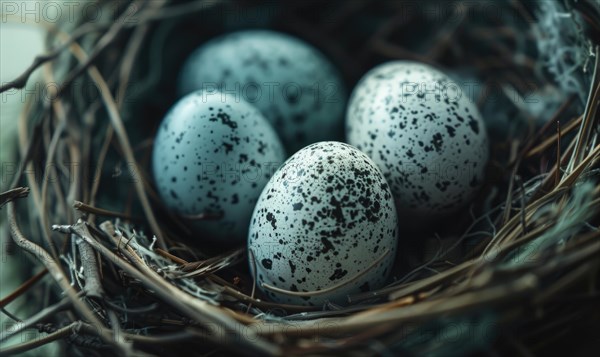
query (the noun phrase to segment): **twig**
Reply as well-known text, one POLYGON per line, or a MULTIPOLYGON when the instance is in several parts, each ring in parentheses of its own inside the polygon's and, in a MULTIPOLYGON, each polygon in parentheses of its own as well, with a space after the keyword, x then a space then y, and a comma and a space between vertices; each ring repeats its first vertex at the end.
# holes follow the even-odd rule
MULTIPOLYGON (((55 260, 58 260, 58 254, 51 236, 51 233, 49 227, 49 221, 48 217, 49 211, 47 208, 48 186, 50 174, 57 178, 57 173, 54 165, 53 164, 54 158, 60 137, 66 125, 66 120, 61 120, 61 121, 54 133, 48 148, 46 166, 47 168, 44 173, 41 191, 41 205, 40 220, 43 236, 49 248, 51 253, 55 260)), ((60 200, 59 201, 64 202, 64 200, 60 200)))
POLYGON ((518 180, 520 188, 521 194, 520 196, 521 200, 520 218, 523 236, 527 234, 527 229, 526 216, 527 218, 526 209, 526 202, 524 185, 523 181, 521 177, 517 175, 516 179, 518 180))
MULTIPOLYGON (((227 341, 242 331, 243 327, 223 314, 215 307, 183 292, 165 280, 154 271, 145 265, 129 245, 122 252, 138 269, 134 268, 131 264, 117 256, 107 248, 95 240, 90 233, 86 222, 79 220, 74 226, 54 226, 53 229, 66 233, 76 234, 87 242, 104 256, 140 282, 159 297, 191 318, 199 322, 211 322, 207 327, 215 333, 214 338, 227 345, 227 341)), ((246 338, 237 339, 237 341, 251 349, 260 353, 269 355, 278 354, 278 347, 264 340, 246 334, 246 338)), ((109 237, 114 240, 114 237, 109 237)))
POLYGON ((103 287, 101 283, 101 279, 99 274, 98 263, 96 259, 95 252, 86 242, 80 239, 76 239, 76 243, 80 254, 80 258, 85 278, 84 292, 85 290, 87 296, 92 298, 101 299, 104 295, 103 287))
POLYGON ((561 122, 557 121, 557 142, 556 157, 557 169, 555 173, 555 184, 554 186, 556 187, 560 181, 561 173, 561 165, 560 167, 561 159, 561 137, 562 135, 561 130, 560 123, 561 122))
MULTIPOLYGON (((252 265, 253 276, 252 279, 252 288, 250 298, 254 299, 256 288, 256 278, 258 274, 257 272, 256 259, 252 249, 249 249, 248 252, 250 261, 252 265)), ((250 311, 252 304, 250 303, 247 308, 246 313, 250 311)))
MULTIPOLYGON (((69 75, 63 84, 64 87, 68 87, 76 77, 77 77, 96 59, 98 55, 114 41, 116 37, 122 30, 140 24, 137 22, 133 24, 126 20, 134 14, 129 10, 125 10, 121 16, 110 25, 102 23, 86 23, 75 30, 67 40, 46 54, 39 55, 35 57, 33 62, 26 70, 13 80, 7 83, 0 85, 0 93, 4 92, 11 89, 20 89, 24 88, 29 78, 39 67, 48 62, 54 60, 71 45, 87 34, 107 29, 109 29, 98 42, 97 46, 87 62, 81 65, 69 75)), ((174 6, 163 11, 150 11, 149 14, 142 12, 139 18, 139 22, 155 21, 179 16, 188 15, 194 12, 206 9, 217 4, 220 1, 200 1, 192 3, 176 6, 174 6)), ((142 6, 137 5, 132 7, 137 12, 142 6)), ((50 27, 48 30, 52 32, 57 30, 50 27)), ((141 0, 138 4, 145 4, 141 0)), ((65 90, 61 86, 61 93, 65 90)))
POLYGON ((188 264, 189 262, 174 255, 166 251, 159 248, 155 248, 154 251, 155 252, 163 257, 173 261, 174 262, 181 265, 188 264))
POLYGON ((20 75, 15 79, 7 83, 0 85, 0 93, 4 92, 11 89, 20 89, 24 88, 29 78, 33 73, 37 69, 44 64, 56 58, 73 43, 77 41, 78 39, 91 32, 99 31, 107 27, 105 24, 91 23, 86 23, 74 31, 72 35, 67 40, 47 54, 39 55, 35 57, 33 63, 20 75))
POLYGON ((116 313, 112 309, 107 309, 107 313, 113 332, 113 336, 115 343, 119 345, 122 351, 125 351, 125 356, 139 355, 139 353, 135 353, 132 345, 131 341, 126 341, 121 328, 119 319, 116 313))
POLYGON ((47 274, 48 270, 44 268, 44 269, 39 272, 29 279, 10 294, 6 297, 0 300, 0 308, 4 308, 5 306, 9 304, 20 296, 32 286, 41 279, 47 274))
MULTIPOLYGON (((558 129, 557 133, 551 136, 546 139, 539 145, 532 149, 526 154, 525 158, 529 158, 538 154, 544 153, 546 149, 557 142, 558 138, 558 129)), ((560 129, 563 136, 568 133, 569 133, 581 123, 582 116, 570 121, 566 124, 564 128, 561 127, 560 129)), ((560 127, 560 121, 556 120, 555 123, 560 127)))
POLYGON ((151 312, 155 310, 159 307, 159 303, 154 303, 138 308, 130 308, 132 307, 125 308, 118 305, 114 303, 109 300, 104 300, 105 303, 113 309, 127 314, 145 314, 151 312))
POLYGON ((311 296, 317 296, 329 293, 349 284, 355 281, 363 276, 377 266, 389 253, 389 249, 386 249, 380 256, 367 267, 353 276, 338 283, 330 286, 326 288, 320 290, 310 291, 292 291, 279 288, 268 284, 263 282, 261 286, 266 289, 283 295, 304 297, 311 296))
MULTIPOLYGON (((141 170, 133 153, 126 130, 117 107, 114 99, 106 82, 101 74, 95 66, 90 66, 87 69, 89 75, 95 82, 99 89, 103 103, 104 102, 116 134, 119 140, 127 162, 132 165, 135 173, 139 173, 141 170)), ((145 213, 151 228, 158 239, 158 242, 162 249, 166 249, 166 245, 165 240, 162 234, 162 230, 158 224, 147 196, 144 185, 145 180, 140 177, 135 177, 134 183, 141 205, 145 213)), ((85 63, 88 58, 82 48, 76 44, 72 44, 71 47, 74 54, 81 63, 85 63)))
POLYGON ((75 201, 73 204, 73 208, 80 211, 94 214, 104 216, 112 217, 116 217, 131 221, 137 222, 141 222, 143 220, 138 217, 132 217, 126 214, 118 212, 111 211, 86 204, 80 201, 75 201))
POLYGON ((69 298, 75 309, 88 321, 98 328, 100 336, 108 343, 112 344, 112 334, 103 325, 84 303, 79 299, 78 295, 73 289, 69 283, 67 278, 59 265, 52 258, 48 252, 38 245, 32 242, 25 237, 18 226, 16 220, 15 206, 13 202, 9 202, 7 206, 9 227, 14 241, 19 247, 35 256, 40 262, 44 264, 50 274, 62 290, 69 298))
POLYGON ((596 45, 595 52, 595 58, 596 58, 589 96, 583 116, 582 125, 580 126, 580 130, 576 138, 576 143, 574 152, 568 166, 567 171, 571 173, 575 166, 579 164, 583 159, 585 150, 592 131, 597 123, 598 119, 595 114, 596 114, 600 100, 600 85, 599 81, 600 73, 600 48, 596 45))
POLYGON ((43 337, 32 339, 26 342, 16 345, 4 348, 0 351, 0 355, 11 355, 20 353, 28 351, 52 342, 66 337, 76 333, 81 327, 82 322, 78 321, 74 322, 43 337))
MULTIPOLYGON (((515 301, 522 301, 522 297, 535 290, 539 283, 537 278, 530 273, 501 286, 493 286, 478 292, 467 292, 455 297, 439 300, 423 301, 418 304, 408 305, 398 309, 387 310, 376 313, 366 312, 356 314, 348 318, 330 319, 328 324, 322 324, 320 320, 298 322, 295 327, 286 331, 286 336, 308 336, 316 334, 321 335, 331 333, 338 334, 342 332, 357 331, 387 323, 399 324, 399 323, 432 317, 436 317, 450 312, 457 313, 481 307, 490 308, 496 304, 507 301, 508 297, 515 301)), ((256 332, 265 336, 282 333, 280 329, 286 328, 286 324, 272 323, 273 328, 262 330, 257 326, 256 332)))
MULTIPOLYGON (((78 77, 88 69, 98 57, 116 38, 119 33, 126 28, 126 24, 129 22, 128 19, 138 13, 142 8, 149 3, 140 0, 131 2, 125 11, 114 21, 107 31, 98 41, 92 52, 82 61, 80 61, 79 65, 67 75, 58 89, 57 96, 61 96, 70 86, 74 81, 78 77)), ((71 48, 80 46, 75 42, 69 45, 71 48)), ((100 88, 101 94, 106 88, 100 88)))
POLYGON ((3 307, 1 309, 0 307, 0 311, 14 321, 19 322, 23 321, 22 320, 13 314, 8 311, 3 307))
POLYGON ((562 180, 556 189, 569 187, 571 185, 577 180, 586 168, 594 161, 600 156, 600 145, 595 147, 593 151, 588 154, 578 165, 574 167, 566 177, 562 179, 562 180))
POLYGON ((27 197, 30 191, 28 187, 16 187, 18 188, 11 189, 7 191, 0 193, 0 209, 6 204, 10 201, 11 201, 18 198, 23 198, 27 197))
MULTIPOLYGON (((114 134, 114 130, 113 126, 107 126, 107 127, 104 139, 102 146, 98 155, 98 165, 93 177, 92 184, 89 201, 90 206, 94 206, 96 197, 99 188, 101 179, 100 170, 104 165, 105 159, 114 134)), ((92 222, 94 217, 93 218, 93 214, 89 216, 89 221, 92 222)))
POLYGON ((72 305, 71 301, 67 297, 56 304, 45 308, 34 315, 23 321, 19 323, 13 328, 3 334, 0 339, 0 342, 7 340, 30 327, 43 322, 50 318, 54 317, 55 314, 68 308, 72 305))
POLYGON ((512 170, 510 175, 509 182, 508 191, 505 203, 505 207, 503 217, 503 223, 505 223, 509 220, 512 207, 514 185, 514 181, 518 171, 521 161, 522 156, 516 153, 519 145, 518 141, 513 141, 511 147, 511 161, 513 161, 513 157, 516 156, 515 160, 515 164, 512 170))
POLYGON ((321 306, 306 306, 298 305, 280 304, 267 301, 260 300, 249 296, 240 291, 222 283, 219 279, 214 279, 218 277, 215 275, 207 278, 208 280, 220 282, 223 287, 225 293, 230 296, 234 297, 245 303, 250 303, 260 308, 269 309, 279 308, 288 311, 296 312, 301 313, 301 312, 322 310, 321 306))

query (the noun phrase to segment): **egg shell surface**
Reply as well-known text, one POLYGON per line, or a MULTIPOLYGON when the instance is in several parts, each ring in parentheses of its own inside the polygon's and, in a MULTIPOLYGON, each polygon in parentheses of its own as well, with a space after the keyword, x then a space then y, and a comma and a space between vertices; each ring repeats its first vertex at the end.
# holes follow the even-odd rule
POLYGON ((233 96, 223 93, 207 93, 200 91, 188 95, 178 101, 167 114, 161 124, 155 139, 153 154, 153 172, 157 190, 166 207, 183 218, 196 234, 220 243, 229 244, 245 242, 251 215, 258 197, 271 176, 285 159, 285 151, 274 130, 258 110, 244 101, 237 101, 233 96), (209 219, 196 219, 203 215, 209 219))
POLYGON ((275 128, 290 154, 311 143, 324 140, 337 140, 343 138, 343 121, 347 97, 347 91, 339 72, 319 50, 299 39, 287 34, 264 30, 248 30, 222 35, 207 42, 192 53, 184 65, 179 80, 179 93, 183 95, 198 89, 211 90, 218 90, 236 95, 256 106, 275 128))
POLYGON ((350 145, 338 142, 319 142, 311 145, 299 151, 284 163, 265 187, 254 210, 248 240, 251 270, 257 282, 268 297, 281 303, 304 305, 320 305, 328 301, 346 305, 348 295, 378 288, 384 284, 391 270, 397 247, 397 228, 398 220, 391 192, 387 183, 377 166, 366 155, 350 145), (309 296, 293 296, 263 288, 262 283, 292 292, 318 292, 309 296))
POLYGON ((364 152, 376 162, 386 177, 394 194, 398 210, 402 214, 418 217, 437 217, 457 210, 469 201, 483 182, 485 168, 489 153, 487 132, 478 110, 465 92, 446 75, 433 67, 420 63, 405 61, 395 61, 378 66, 366 74, 357 85, 351 97, 347 111, 346 124, 347 141, 364 152))

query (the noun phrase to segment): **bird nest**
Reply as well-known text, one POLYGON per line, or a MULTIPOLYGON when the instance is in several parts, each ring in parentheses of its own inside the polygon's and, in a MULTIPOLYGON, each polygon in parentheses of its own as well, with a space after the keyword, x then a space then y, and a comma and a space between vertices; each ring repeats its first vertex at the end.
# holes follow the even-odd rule
POLYGON ((1 300, 2 311, 16 321, 3 330, 1 354, 23 352, 57 341, 60 350, 73 355, 115 353, 125 355, 236 354, 285 355, 474 354, 494 352, 527 355, 553 352, 569 343, 569 352, 592 353, 595 333, 600 325, 598 312, 600 251, 600 210, 598 105, 600 98, 599 60, 600 6, 596 1, 333 1, 271 2, 249 1, 153 1, 100 1, 71 19, 52 24, 35 23, 47 27, 47 49, 22 76, 2 86, 2 91, 23 88, 35 68, 41 68, 42 95, 29 95, 18 120, 19 169, 3 191, 0 202, 12 236, 3 243, 11 254, 27 252, 29 280, 1 300), (392 59, 411 59, 447 69, 459 83, 470 83, 471 94, 487 122, 491 140, 491 158, 484 187, 468 208, 431 226, 401 234, 398 262, 387 287, 348 297, 348 304, 311 307, 276 304, 261 296, 249 272, 247 251, 242 247, 224 252, 206 244, 161 205, 148 172, 152 141, 161 118, 176 99, 174 80, 186 56, 203 41, 228 30, 263 27, 294 34, 322 50, 340 69, 350 87, 373 66, 392 59), (40 311, 20 320, 9 303, 24 298, 40 311), (36 338, 15 340, 15 335, 38 330, 36 338))

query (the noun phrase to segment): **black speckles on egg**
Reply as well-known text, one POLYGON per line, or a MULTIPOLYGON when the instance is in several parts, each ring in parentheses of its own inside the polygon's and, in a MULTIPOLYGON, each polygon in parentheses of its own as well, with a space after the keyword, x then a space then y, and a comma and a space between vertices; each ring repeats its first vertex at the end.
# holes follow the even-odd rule
MULTIPOLYGON (((248 30, 222 35, 207 42, 190 55, 179 77, 178 89, 180 96, 213 85, 225 92, 235 91, 238 96, 256 106, 276 129, 289 152, 294 152, 311 143, 323 140, 337 139, 339 128, 343 120, 347 97, 347 91, 340 74, 334 65, 317 49, 299 39, 283 33, 261 30, 248 30)), ((224 123, 232 123, 224 116, 220 116, 224 123)))
POLYGON ((479 132, 479 122, 474 118, 471 116, 469 116, 469 120, 468 124, 473 132, 476 134, 480 133, 479 132))
POLYGON ((189 222, 192 229, 202 232, 202 236, 213 238, 229 243, 240 243, 245 239, 254 204, 272 172, 271 168, 284 161, 285 154, 282 145, 274 131, 257 109, 231 95, 219 93, 194 92, 178 101, 166 116, 155 139, 153 154, 153 172, 159 194, 167 207, 179 215, 194 216, 203 214, 216 215, 217 219, 205 220, 193 220, 189 222))
POLYGON ((346 271, 348 270, 337 269, 336 268, 334 272, 331 276, 330 275, 328 279, 331 281, 339 280, 346 276, 348 272, 346 271))
POLYGON ((262 265, 265 269, 270 270, 272 269, 272 260, 270 259, 262 259, 261 262, 262 265))
POLYGON ((277 220, 273 214, 274 213, 268 212, 266 216, 266 220, 270 223, 274 231, 278 230, 277 229, 277 225, 276 227, 277 220))
POLYGON ((263 191, 256 205, 249 234, 248 245, 258 263, 269 258, 269 269, 262 264, 257 264, 257 271, 262 277, 261 282, 289 290, 312 291, 340 283, 355 276, 387 252, 381 263, 363 276, 328 294, 300 298, 265 291, 267 295, 279 302, 308 305, 318 305, 327 300, 345 304, 347 294, 357 293, 366 288, 376 288, 383 284, 394 258, 396 248, 397 216, 391 192, 385 179, 377 167, 366 155, 350 145, 337 142, 321 142, 309 146, 294 154, 273 176, 263 191))
POLYGON ((219 114, 218 112, 215 116, 211 116, 209 119, 210 121, 215 122, 220 121, 222 124, 227 126, 233 130, 237 128, 237 122, 231 119, 230 115, 226 113, 222 112, 222 109, 219 109, 219 114))
POLYGON ((348 105, 346 121, 346 136, 349 143, 360 148, 375 161, 387 178, 399 209, 405 214, 432 217, 458 209, 468 201, 479 187, 488 156, 488 143, 487 134, 478 110, 465 93, 448 98, 446 88, 459 88, 446 75, 427 65, 406 61, 394 61, 376 67, 363 77, 353 92, 348 105), (374 139, 372 133, 388 133, 388 135, 379 135, 374 139), (396 136, 389 134, 397 130, 396 136))

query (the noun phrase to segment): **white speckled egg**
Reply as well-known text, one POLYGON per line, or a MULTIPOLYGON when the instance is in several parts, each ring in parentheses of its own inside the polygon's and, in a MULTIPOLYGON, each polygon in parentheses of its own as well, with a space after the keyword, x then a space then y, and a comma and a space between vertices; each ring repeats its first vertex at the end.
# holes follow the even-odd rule
POLYGON ((392 195, 387 183, 377 166, 363 153, 351 146, 340 142, 320 142, 304 148, 289 158, 273 176, 262 192, 253 213, 248 240, 251 270, 259 286, 269 297, 278 302, 305 305, 318 305, 331 301, 342 304, 347 303, 347 295, 382 287, 391 270, 396 252, 397 242, 397 216, 392 195), (317 292, 306 296, 290 296, 289 292, 317 292), (262 285, 265 284, 288 292, 274 291, 262 285))
POLYGON ((211 94, 199 91, 184 97, 173 106, 162 122, 155 139, 153 154, 153 172, 158 192, 167 208, 188 220, 196 233, 221 243, 241 243, 245 239, 253 208, 261 191, 271 176, 285 159, 285 152, 275 132, 257 109, 244 101, 236 102, 234 97, 223 93, 211 94), (192 219, 204 215, 210 219, 192 219))
POLYGON ((486 129, 477 108, 466 94, 444 74, 428 65, 405 61, 395 61, 376 67, 363 77, 352 94, 347 111, 346 127, 347 141, 369 155, 379 166, 391 186, 399 212, 422 217, 434 217, 455 211, 470 200, 483 181, 484 171, 488 157, 488 141, 486 129))
POLYGON ((185 94, 198 89, 211 90, 219 90, 236 95, 257 107, 275 128, 290 154, 311 143, 324 140, 335 140, 343 138, 343 120, 347 96, 347 92, 338 71, 320 51, 299 39, 286 34, 262 30, 247 30, 223 35, 209 41, 192 53, 184 65, 179 80, 179 93, 185 94))

